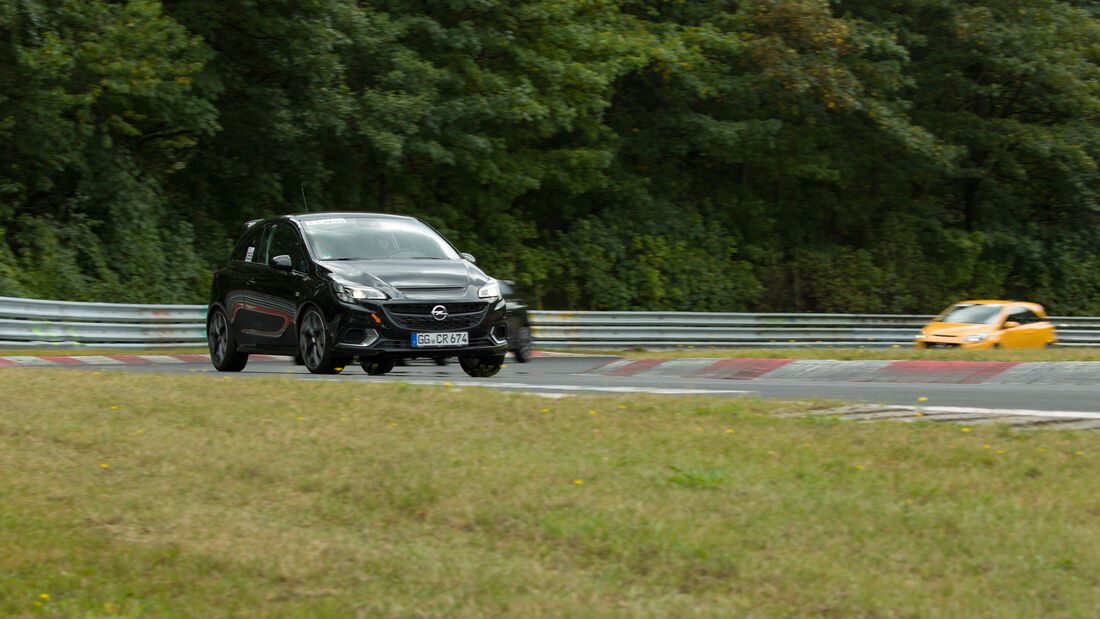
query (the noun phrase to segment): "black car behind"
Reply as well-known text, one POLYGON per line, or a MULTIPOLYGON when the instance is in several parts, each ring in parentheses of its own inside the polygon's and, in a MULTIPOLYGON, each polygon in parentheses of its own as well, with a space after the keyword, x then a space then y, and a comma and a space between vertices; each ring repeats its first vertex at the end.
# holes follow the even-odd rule
POLYGON ((526 304, 516 291, 516 283, 510 280, 497 280, 506 303, 506 317, 509 335, 508 347, 518 362, 525 363, 529 361, 533 353, 533 337, 526 304))
POLYGON ((500 370, 508 344, 507 308, 498 283, 475 266, 473 256, 461 253, 433 228, 413 217, 362 213, 316 213, 283 216, 252 223, 240 238, 225 266, 215 272, 210 299, 207 328, 212 363, 219 371, 240 371, 252 352, 298 356, 312 373, 334 373, 355 360, 370 374, 385 374, 400 360, 421 357, 440 359, 455 357, 470 376, 492 376, 500 370))

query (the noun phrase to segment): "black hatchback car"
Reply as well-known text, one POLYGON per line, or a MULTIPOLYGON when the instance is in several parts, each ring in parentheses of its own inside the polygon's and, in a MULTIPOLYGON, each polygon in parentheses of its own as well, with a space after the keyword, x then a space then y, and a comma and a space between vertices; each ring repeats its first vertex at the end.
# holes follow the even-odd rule
POLYGON ((476 267, 472 255, 461 253, 436 230, 414 217, 361 213, 313 213, 249 222, 225 266, 214 273, 206 328, 211 360, 218 371, 241 371, 251 353, 297 356, 312 373, 335 373, 356 359, 368 374, 379 375, 389 372, 399 360, 421 357, 440 360, 456 356, 466 374, 484 378, 498 373, 508 347, 508 330, 500 284, 476 267))

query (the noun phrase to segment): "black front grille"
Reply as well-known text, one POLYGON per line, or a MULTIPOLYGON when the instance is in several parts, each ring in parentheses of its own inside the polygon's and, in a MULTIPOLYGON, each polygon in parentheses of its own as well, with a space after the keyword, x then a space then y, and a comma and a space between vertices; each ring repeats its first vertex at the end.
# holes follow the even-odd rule
POLYGON ((444 331, 469 329, 480 324, 484 317, 489 304, 474 302, 463 302, 459 303, 417 303, 395 304, 385 307, 391 320, 397 325, 404 328, 419 331, 444 331), (446 309, 447 317, 442 320, 438 320, 431 314, 432 309, 440 305, 446 309))
POLYGON ((482 320, 481 313, 474 315, 449 316, 443 320, 437 320, 432 317, 416 317, 403 316, 394 320, 406 328, 421 331, 443 331, 468 329, 477 326, 482 320))
POLYGON ((929 342, 925 343, 926 348, 956 348, 960 346, 958 343, 951 343, 929 342))
POLYGON ((463 314, 479 312, 487 306, 487 303, 481 302, 459 302, 457 303, 405 303, 391 304, 387 306, 387 310, 392 314, 409 315, 423 315, 430 316, 433 308, 440 304, 445 307, 448 314, 463 314))

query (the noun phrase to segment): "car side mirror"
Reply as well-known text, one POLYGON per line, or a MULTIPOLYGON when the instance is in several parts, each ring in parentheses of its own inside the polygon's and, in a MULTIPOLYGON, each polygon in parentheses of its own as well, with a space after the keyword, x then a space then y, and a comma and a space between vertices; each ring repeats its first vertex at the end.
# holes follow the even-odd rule
POLYGON ((1020 325, 1020 323, 1016 321, 1006 321, 1004 324, 1004 328, 1006 329, 1010 329, 1021 326, 1020 325))
POLYGON ((283 271, 293 271, 293 266, 292 261, 289 255, 279 255, 272 258, 271 265, 275 269, 283 271))
POLYGON ((476 263, 476 260, 474 256, 468 253, 464 252, 462 252, 461 254, 460 252, 460 257, 465 260, 472 263, 476 263))

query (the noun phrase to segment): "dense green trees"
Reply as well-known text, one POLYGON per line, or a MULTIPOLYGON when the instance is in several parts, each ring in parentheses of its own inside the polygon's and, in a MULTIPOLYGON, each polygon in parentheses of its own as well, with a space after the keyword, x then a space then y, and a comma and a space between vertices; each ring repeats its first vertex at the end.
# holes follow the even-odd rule
POLYGON ((494 275, 515 278, 539 306, 559 308, 883 312, 932 312, 958 297, 1024 297, 1044 302, 1056 313, 1100 313, 1097 189, 1100 185, 1100 15, 1085 0, 900 0, 887 4, 865 0, 591 0, 441 1, 248 0, 0 0, 0 270, 0 294, 94 300, 202 303, 210 267, 223 258, 244 219, 302 209, 303 190, 313 209, 399 212, 417 215, 436 225, 494 275))
POLYGON ((72 1, 3 3, 0 12, 0 141, 0 216, 5 244, 0 247, 0 292, 58 298, 80 298, 172 300, 198 298, 208 279, 208 269, 196 251, 197 243, 182 208, 174 207, 165 180, 183 164, 198 141, 217 132, 217 109, 211 101, 193 92, 192 85, 209 53, 193 35, 162 13, 159 3, 144 0, 122 3, 72 1))

